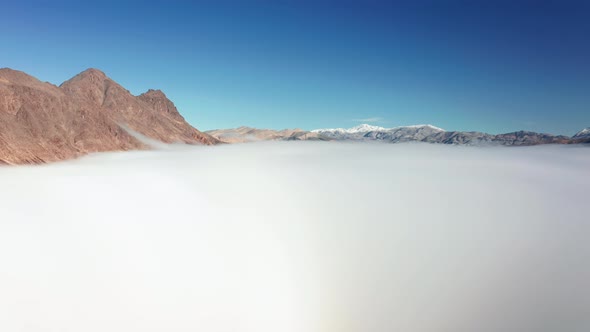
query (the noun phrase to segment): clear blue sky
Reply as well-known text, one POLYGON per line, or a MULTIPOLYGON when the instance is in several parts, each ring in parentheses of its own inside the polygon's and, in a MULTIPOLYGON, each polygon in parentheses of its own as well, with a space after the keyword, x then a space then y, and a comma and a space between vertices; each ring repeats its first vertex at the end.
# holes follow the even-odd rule
POLYGON ((362 122, 388 126, 428 123, 450 130, 475 130, 496 133, 523 129, 570 135, 590 124, 590 1, 393 1, 280 1, 22 1, 3 1, 0 10, 0 66, 22 70, 43 80, 58 84, 88 67, 100 68, 136 95, 150 88, 161 88, 195 127, 205 130, 245 125, 270 128, 291 128, 350 127, 362 122))

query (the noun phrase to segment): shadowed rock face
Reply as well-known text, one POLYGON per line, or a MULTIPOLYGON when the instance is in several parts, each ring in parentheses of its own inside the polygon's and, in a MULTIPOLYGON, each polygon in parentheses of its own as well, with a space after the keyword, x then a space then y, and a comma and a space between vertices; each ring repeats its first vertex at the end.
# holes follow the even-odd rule
POLYGON ((147 137, 167 143, 180 142, 191 144, 216 144, 218 140, 191 127, 161 91, 151 90, 137 97, 96 69, 89 69, 65 82, 59 87, 39 80, 22 72, 5 68, 0 70, 0 164, 14 164, 41 163, 74 158, 88 153, 106 151, 117 151, 149 148, 122 128, 127 127, 147 137))

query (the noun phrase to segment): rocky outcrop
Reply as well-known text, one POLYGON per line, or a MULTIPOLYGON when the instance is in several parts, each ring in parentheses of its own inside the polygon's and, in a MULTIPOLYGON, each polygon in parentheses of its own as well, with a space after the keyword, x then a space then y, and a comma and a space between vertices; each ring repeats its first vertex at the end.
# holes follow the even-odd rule
POLYGON ((149 138, 168 143, 179 142, 190 144, 216 144, 218 140, 191 127, 178 112, 171 101, 160 91, 151 90, 137 97, 96 69, 88 69, 65 82, 59 87, 39 80, 20 71, 5 68, 0 70, 0 164, 13 164, 42 163, 73 158, 94 152, 145 149, 150 148, 128 132, 128 128, 149 138))

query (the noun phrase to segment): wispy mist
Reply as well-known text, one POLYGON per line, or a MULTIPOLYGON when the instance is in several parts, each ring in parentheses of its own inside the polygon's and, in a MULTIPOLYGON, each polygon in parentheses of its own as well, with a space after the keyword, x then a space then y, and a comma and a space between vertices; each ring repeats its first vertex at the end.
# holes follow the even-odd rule
POLYGON ((265 332, 499 331, 550 331, 573 332, 590 330, 590 212, 587 193, 590 186, 590 149, 582 147, 481 148, 415 144, 345 144, 318 142, 274 142, 95 155, 74 161, 38 167, 2 167, 0 175, 0 330, 24 332, 248 331, 265 332))

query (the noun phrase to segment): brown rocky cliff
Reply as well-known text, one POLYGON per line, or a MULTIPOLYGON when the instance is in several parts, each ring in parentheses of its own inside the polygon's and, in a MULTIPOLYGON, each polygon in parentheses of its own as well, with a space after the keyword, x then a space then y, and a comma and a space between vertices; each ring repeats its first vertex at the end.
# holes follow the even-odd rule
POLYGON ((163 93, 153 91, 137 97, 109 78, 101 71, 94 69, 87 70, 65 82, 59 87, 39 80, 22 72, 4 68, 0 70, 0 164, 40 163, 74 158, 88 153, 106 151, 116 151, 149 148, 124 130, 123 125, 147 137, 168 143, 181 142, 192 144, 212 144, 219 143, 216 139, 195 129, 186 122, 163 93))

